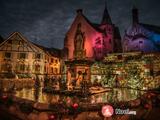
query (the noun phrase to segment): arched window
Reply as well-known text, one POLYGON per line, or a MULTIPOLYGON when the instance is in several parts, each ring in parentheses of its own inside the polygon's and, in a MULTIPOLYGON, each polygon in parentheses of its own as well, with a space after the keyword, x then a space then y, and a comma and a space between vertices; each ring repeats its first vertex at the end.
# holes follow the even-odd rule
POLYGON ((55 75, 56 74, 58 74, 58 69, 56 67, 54 70, 55 75))

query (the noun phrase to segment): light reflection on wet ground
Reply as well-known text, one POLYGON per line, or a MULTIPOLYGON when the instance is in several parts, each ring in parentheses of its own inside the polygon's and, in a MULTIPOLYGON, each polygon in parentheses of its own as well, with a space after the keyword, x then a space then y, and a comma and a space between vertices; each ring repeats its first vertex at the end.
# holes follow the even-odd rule
MULTIPOLYGON (((100 103, 113 102, 128 101, 133 100, 139 97, 139 96, 144 93, 141 91, 131 89, 123 88, 114 88, 113 91, 111 91, 103 93, 97 94, 90 96, 87 98, 90 103, 100 103)), ((17 91, 16 92, 16 96, 18 97, 27 99, 35 101, 42 103, 57 103, 63 101, 71 100, 72 102, 77 101, 81 101, 82 99, 75 96, 66 96, 62 95, 52 94, 43 93, 41 87, 40 89, 36 89, 32 88, 33 89, 28 89, 24 88, 24 89, 17 91)))

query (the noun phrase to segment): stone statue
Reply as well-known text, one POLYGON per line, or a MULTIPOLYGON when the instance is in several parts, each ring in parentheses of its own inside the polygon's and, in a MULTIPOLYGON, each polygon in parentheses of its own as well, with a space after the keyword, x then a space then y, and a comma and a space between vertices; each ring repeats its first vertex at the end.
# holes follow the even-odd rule
POLYGON ((81 28, 81 23, 79 23, 77 27, 77 31, 76 32, 74 46, 75 44, 75 50, 83 50, 84 48, 84 33, 82 33, 81 28))

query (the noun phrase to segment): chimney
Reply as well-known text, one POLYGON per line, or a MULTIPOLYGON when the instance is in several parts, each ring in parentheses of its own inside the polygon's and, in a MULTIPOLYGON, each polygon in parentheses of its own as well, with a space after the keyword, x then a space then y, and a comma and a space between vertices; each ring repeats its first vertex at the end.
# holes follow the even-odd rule
POLYGON ((82 9, 77 9, 77 14, 80 14, 84 11, 82 9))
POLYGON ((138 24, 139 22, 138 9, 135 7, 133 7, 132 12, 132 20, 133 24, 138 24))

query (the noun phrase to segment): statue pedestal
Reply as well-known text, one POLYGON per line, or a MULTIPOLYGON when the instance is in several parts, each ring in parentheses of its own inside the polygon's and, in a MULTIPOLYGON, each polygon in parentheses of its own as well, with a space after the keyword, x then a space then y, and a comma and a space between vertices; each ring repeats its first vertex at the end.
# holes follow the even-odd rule
POLYGON ((74 58, 77 59, 84 59, 86 55, 86 50, 74 50, 74 58))
POLYGON ((85 76, 85 80, 89 82, 90 82, 91 74, 90 68, 93 63, 93 61, 84 59, 75 59, 73 60, 65 61, 65 63, 67 67, 67 81, 70 80, 70 76, 74 82, 75 79, 76 83, 74 86, 75 87, 79 87, 81 83, 84 79, 85 76), (85 75, 84 77, 84 73, 86 73, 85 75))

